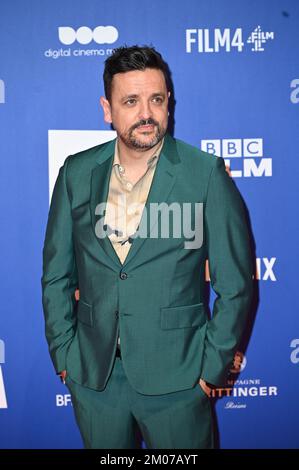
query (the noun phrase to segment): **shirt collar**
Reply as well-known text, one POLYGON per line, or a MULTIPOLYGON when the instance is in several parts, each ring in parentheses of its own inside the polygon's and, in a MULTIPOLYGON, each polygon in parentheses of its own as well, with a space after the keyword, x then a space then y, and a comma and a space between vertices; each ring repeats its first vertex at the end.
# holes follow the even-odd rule
MULTIPOLYGON (((150 167, 154 166, 157 162, 159 158, 163 146, 164 140, 164 138, 163 138, 159 146, 155 151, 153 155, 147 160, 147 164, 149 168, 150 167)), ((119 165, 120 166, 119 152, 118 145, 118 138, 116 141, 114 157, 113 166, 119 165)))

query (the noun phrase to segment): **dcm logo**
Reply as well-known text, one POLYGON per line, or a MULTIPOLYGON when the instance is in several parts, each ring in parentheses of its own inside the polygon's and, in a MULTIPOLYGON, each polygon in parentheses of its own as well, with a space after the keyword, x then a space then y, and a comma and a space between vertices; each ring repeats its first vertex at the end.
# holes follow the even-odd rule
POLYGON ((5 345, 3 340, 0 340, 0 409, 3 408, 7 408, 7 403, 5 389, 2 371, 1 364, 4 364, 5 362, 5 345))
POLYGON ((115 42, 118 38, 118 30, 113 26, 97 26, 93 31, 91 28, 84 26, 81 27, 76 30, 71 27, 66 26, 60 27, 58 29, 59 38, 60 42, 66 45, 71 45, 76 41, 79 43, 84 45, 94 41, 98 44, 111 44, 115 42))

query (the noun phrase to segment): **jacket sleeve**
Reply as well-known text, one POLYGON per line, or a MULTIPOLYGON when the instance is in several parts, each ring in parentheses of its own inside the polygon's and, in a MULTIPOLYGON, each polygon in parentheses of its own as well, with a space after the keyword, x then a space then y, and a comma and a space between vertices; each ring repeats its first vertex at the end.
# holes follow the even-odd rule
POLYGON ((226 172, 223 157, 217 157, 210 177, 205 210, 205 221, 211 286, 216 294, 216 298, 213 306, 212 317, 207 326, 204 349, 203 364, 201 377, 208 382, 217 386, 225 385, 228 372, 245 328, 252 298, 254 266, 250 243, 250 236, 245 214, 245 207, 239 192, 231 178, 226 172))
POLYGON ((71 208, 68 194, 66 178, 69 156, 60 170, 55 184, 50 207, 43 251, 43 272, 41 280, 42 286, 42 300, 45 319, 45 329, 51 357, 57 374, 66 368, 66 354, 75 332, 76 323, 75 310, 76 301, 74 294, 78 284, 77 273, 73 243, 71 208))

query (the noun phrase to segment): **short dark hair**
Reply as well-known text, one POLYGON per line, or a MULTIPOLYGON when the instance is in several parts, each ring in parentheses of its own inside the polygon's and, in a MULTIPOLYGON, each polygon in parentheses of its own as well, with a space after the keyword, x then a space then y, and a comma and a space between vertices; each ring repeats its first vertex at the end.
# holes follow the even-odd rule
POLYGON ((114 75, 118 73, 123 73, 135 70, 144 70, 148 68, 161 70, 164 75, 167 89, 169 91, 170 79, 169 81, 170 73, 167 63, 163 59, 161 55, 154 47, 133 45, 132 47, 124 46, 114 49, 112 55, 107 58, 105 62, 105 67, 103 75, 104 87, 106 98, 111 101, 112 80, 114 75))

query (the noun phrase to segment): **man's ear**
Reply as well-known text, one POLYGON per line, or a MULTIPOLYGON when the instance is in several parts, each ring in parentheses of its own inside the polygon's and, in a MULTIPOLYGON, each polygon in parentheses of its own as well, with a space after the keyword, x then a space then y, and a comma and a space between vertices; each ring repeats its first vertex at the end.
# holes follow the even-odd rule
POLYGON ((112 121, 111 106, 108 100, 103 96, 101 96, 100 99, 100 103, 103 109, 104 114, 104 118, 105 122, 110 123, 111 125, 112 121))

